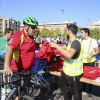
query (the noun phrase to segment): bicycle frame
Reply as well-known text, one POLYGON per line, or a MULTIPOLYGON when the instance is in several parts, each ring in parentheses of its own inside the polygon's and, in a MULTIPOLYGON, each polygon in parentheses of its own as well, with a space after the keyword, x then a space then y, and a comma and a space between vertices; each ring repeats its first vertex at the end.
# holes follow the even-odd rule
MULTIPOLYGON (((14 83, 16 82, 16 83, 20 82, 20 87, 18 84, 17 88, 18 86, 18 89, 14 87, 12 88, 15 88, 15 91, 13 91, 13 92, 9 97, 8 95, 9 99, 8 97, 7 99, 7 93, 6 96, 6 100, 11 100, 9 98, 12 98, 10 97, 15 93, 16 90, 18 93, 19 100, 23 98, 23 94, 21 94, 21 88, 23 88, 23 86, 27 91, 28 89, 28 85, 32 83, 30 82, 31 80, 31 73, 23 72, 14 72, 14 74, 16 74, 20 75, 20 79, 18 80, 5 83, 3 83, 3 76, 2 77, 2 82, 0 86, 1 87, 0 91, 2 89, 2 86, 14 83), (30 76, 30 81, 27 81, 27 80, 30 76), (25 80, 24 81, 24 79, 25 79, 25 80), (24 82, 24 83, 23 84, 23 82, 24 82), (27 88, 25 88, 25 87, 26 87, 27 88)), ((39 74, 43 74, 44 72, 45 71, 40 71, 42 72, 34 73, 35 75, 39 74)), ((3 70, 0 70, 0 74, 1 72, 2 74, 3 75, 3 70)), ((1 98, 1 94, 0 97, 1 98)), ((25 90, 25 92, 26 92, 26 91, 25 90)), ((2 92, 0 92, 0 93, 1 93, 2 92)), ((1 100, 2 99, 0 99, 0 100, 1 100)))
MULTIPOLYGON (((6 85, 12 84, 12 83, 20 81, 20 80, 15 81, 11 82, 9 82, 3 83, 3 73, 2 75, 2 80, 1 78, 2 81, 0 85, 0 100, 3 100, 1 99, 2 87, 4 87, 6 85)), ((6 96, 5 97, 6 99, 4 100, 12 100, 10 98, 12 97, 14 93, 17 89, 14 87, 13 87, 9 94, 7 93, 5 93, 6 96)))
POLYGON ((44 87, 48 89, 49 92, 50 88, 50 84, 42 77, 42 79, 40 79, 35 75, 31 77, 31 83, 32 83, 41 87, 44 87))

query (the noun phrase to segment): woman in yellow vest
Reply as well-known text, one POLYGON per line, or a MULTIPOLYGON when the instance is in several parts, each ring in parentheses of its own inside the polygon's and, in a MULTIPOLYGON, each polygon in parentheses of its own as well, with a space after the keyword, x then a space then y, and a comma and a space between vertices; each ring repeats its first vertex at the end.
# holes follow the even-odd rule
MULTIPOLYGON (((85 66, 89 66, 94 67, 95 65, 96 56, 99 52, 99 50, 98 46, 97 41, 89 36, 90 34, 90 30, 87 28, 82 28, 81 31, 81 36, 83 40, 82 41, 83 56, 83 65, 85 66)), ((88 93, 88 98, 90 98, 91 100, 92 96, 92 85, 89 84, 89 90, 88 91, 89 95, 88 93)), ((86 94, 86 85, 87 84, 83 83, 83 89, 81 90, 83 90, 82 94, 86 94)))
POLYGON ((81 94, 80 92, 80 88, 81 84, 79 80, 81 75, 83 72, 82 58, 82 54, 81 45, 79 41, 76 37, 77 31, 78 29, 76 25, 72 24, 68 26, 67 27, 67 35, 69 38, 69 42, 67 46, 68 47, 64 46, 62 47, 54 43, 50 43, 51 47, 52 47, 56 48, 59 52, 65 56, 63 68, 63 70, 61 74, 61 76, 59 80, 59 84, 60 90, 61 90, 64 97, 64 100, 71 100, 71 99, 73 95, 74 100, 82 100, 81 94), (70 91, 68 92, 66 87, 65 87, 68 82, 70 88, 69 89, 70 91))

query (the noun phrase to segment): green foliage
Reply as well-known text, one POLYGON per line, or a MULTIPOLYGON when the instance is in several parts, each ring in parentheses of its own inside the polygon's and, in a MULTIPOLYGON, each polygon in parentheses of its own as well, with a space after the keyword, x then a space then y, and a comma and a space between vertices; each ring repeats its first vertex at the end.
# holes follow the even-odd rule
POLYGON ((78 27, 78 32, 82 31, 81 30, 81 27, 79 25, 78 27))
POLYGON ((90 36, 94 38, 95 39, 100 39, 100 29, 98 28, 93 28, 95 29, 90 29, 90 36))
POLYGON ((46 37, 49 36, 50 36, 50 30, 49 30, 44 27, 41 31, 41 35, 46 37))
MULTIPOLYGON (((60 32, 61 34, 61 32, 60 28, 56 28, 55 30, 51 29, 48 29, 44 27, 41 31, 38 29, 37 28, 36 35, 36 36, 39 35, 47 37, 48 36, 53 37, 57 37, 60 32)), ((90 36, 94 38, 95 39, 100 39, 100 29, 98 28, 94 28, 96 29, 90 29, 90 36)), ((65 28, 62 34, 62 35, 65 39, 67 36, 67 30, 65 28)), ((82 28, 78 26, 78 32, 82 31, 80 29, 82 28)))
POLYGON ((64 29, 63 36, 63 38, 66 38, 67 36, 67 29, 64 29))
POLYGON ((54 37, 54 30, 53 29, 49 30, 48 35, 48 36, 53 37, 54 37))
POLYGON ((35 34, 35 36, 41 35, 41 33, 38 27, 35 34))
POLYGON ((57 27, 54 31, 55 38, 56 37, 57 37, 60 32, 61 34, 61 30, 58 28, 57 27))
POLYGON ((50 30, 44 27, 41 31, 41 35, 46 36, 44 37, 50 36, 51 37, 55 37, 60 33, 60 29, 58 28, 54 29, 56 30, 50 29, 50 30))

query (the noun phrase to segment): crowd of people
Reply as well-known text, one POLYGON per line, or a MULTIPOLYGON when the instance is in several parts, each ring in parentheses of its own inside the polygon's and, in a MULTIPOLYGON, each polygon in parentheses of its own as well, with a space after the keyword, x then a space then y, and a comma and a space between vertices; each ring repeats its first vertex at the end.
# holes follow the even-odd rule
MULTIPOLYGON (((23 22, 24 26, 22 30, 14 33, 13 35, 13 30, 9 28, 7 30, 6 28, 5 36, 0 38, 0 55, 4 49, 5 51, 6 49, 6 54, 4 60, 4 74, 13 76, 13 71, 21 71, 25 70, 26 71, 30 71, 33 66, 34 62, 35 53, 36 47, 36 43, 43 43, 44 40, 46 40, 52 48, 56 48, 64 57, 64 62, 63 69, 61 73, 61 75, 59 79, 58 85, 64 97, 64 100, 71 100, 71 99, 73 95, 74 100, 82 100, 82 96, 81 94, 86 92, 86 84, 83 85, 83 90, 82 88, 82 84, 80 81, 80 79, 83 73, 84 73, 83 70, 84 65, 94 67, 95 65, 96 56, 99 52, 99 50, 98 45, 96 40, 90 37, 90 30, 87 28, 82 28, 81 31, 81 35, 82 39, 77 38, 78 27, 76 25, 72 24, 71 24, 65 28, 67 28, 67 33, 66 31, 67 36, 67 40, 66 37, 62 38, 61 34, 60 36, 59 34, 57 38, 50 38, 49 36, 45 38, 42 36, 38 35, 38 37, 34 37, 36 31, 37 25, 38 27, 38 22, 35 18, 31 17, 26 17, 28 18, 24 18, 23 22), (67 91, 66 86, 67 82, 68 83, 70 91, 67 91), (64 44, 63 46, 59 45, 57 44, 64 44)), ((92 98, 92 87, 90 84, 89 87, 90 85, 88 97, 91 98, 92 98)), ((16 96, 15 100, 18 100, 18 97, 16 96)), ((17 77, 12 77, 12 80, 16 78, 17 77)))
POLYGON ((35 42, 38 43, 43 43, 43 41, 52 42, 54 42, 58 44, 65 44, 69 41, 65 38, 63 38, 61 34, 57 34, 59 35, 56 37, 57 38, 48 36, 46 37, 38 35, 37 38, 35 35, 35 42))

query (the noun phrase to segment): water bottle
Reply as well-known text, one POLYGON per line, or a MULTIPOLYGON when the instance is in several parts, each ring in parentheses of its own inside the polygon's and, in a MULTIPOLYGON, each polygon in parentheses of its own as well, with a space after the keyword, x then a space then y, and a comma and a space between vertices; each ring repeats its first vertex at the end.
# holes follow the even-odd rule
POLYGON ((9 94, 11 90, 9 87, 6 91, 7 94, 9 94))
POLYGON ((2 88, 1 95, 1 100, 5 100, 6 98, 6 88, 2 88))

